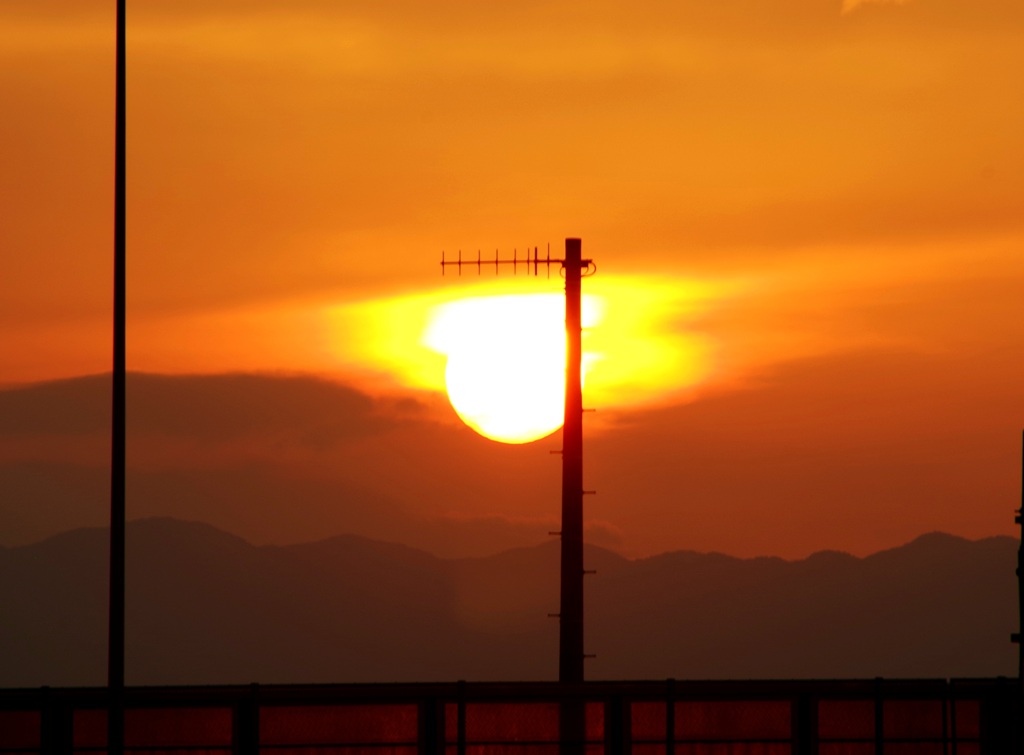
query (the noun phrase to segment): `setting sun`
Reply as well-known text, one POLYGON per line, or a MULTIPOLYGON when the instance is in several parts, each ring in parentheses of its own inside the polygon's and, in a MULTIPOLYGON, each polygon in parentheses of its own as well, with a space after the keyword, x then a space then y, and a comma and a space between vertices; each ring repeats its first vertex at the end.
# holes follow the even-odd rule
POLYGON ((534 294, 467 298, 441 306, 434 311, 424 341, 432 349, 446 355, 445 386, 452 407, 465 423, 485 437, 508 443, 525 443, 547 436, 562 425, 565 370, 564 304, 558 294, 534 294))
MULTIPOLYGON (((333 338, 346 343, 353 361, 337 365, 371 390, 386 392, 406 386, 445 394, 459 419, 489 439, 521 444, 549 435, 562 425, 565 373, 564 295, 560 280, 528 282, 521 278, 467 282, 433 291, 366 301, 330 309, 333 338), (522 293, 524 287, 542 290, 537 293, 522 293)), ((597 275, 587 280, 582 298, 582 368, 586 406, 602 410, 587 426, 596 429, 614 412, 656 403, 694 388, 708 380, 714 368, 712 345, 701 332, 680 332, 679 323, 696 317, 735 292, 739 283, 597 275)))

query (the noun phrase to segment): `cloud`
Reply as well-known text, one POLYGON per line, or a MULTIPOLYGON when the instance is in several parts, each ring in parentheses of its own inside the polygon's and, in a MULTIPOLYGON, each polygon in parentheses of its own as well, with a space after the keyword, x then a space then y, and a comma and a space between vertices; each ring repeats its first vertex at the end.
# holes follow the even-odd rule
POLYGON ((841 12, 845 14, 852 12, 863 5, 874 4, 879 4, 902 5, 911 1, 909 0, 843 0, 841 12))
MULTIPOLYGON (((416 416, 423 408, 409 399, 392 405, 369 397, 344 385, 309 375, 280 376, 265 374, 169 375, 133 373, 128 376, 127 395, 128 431, 137 436, 159 436, 203 442, 223 442, 241 439, 284 440, 314 448, 332 446, 344 440, 372 435, 394 426, 398 416, 416 416)), ((0 437, 85 435, 109 432, 111 396, 110 375, 99 375, 37 383, 0 391, 0 437)))
POLYGON ((44 435, 82 435, 109 431, 111 419, 111 382, 109 376, 96 375, 29 384, 0 391, 0 437, 13 438, 44 435))

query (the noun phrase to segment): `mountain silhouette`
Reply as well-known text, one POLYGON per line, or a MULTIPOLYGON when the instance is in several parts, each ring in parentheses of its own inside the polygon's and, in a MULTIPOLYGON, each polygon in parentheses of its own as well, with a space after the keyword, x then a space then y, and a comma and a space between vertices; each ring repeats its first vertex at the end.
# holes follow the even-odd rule
MULTIPOLYGON (((127 542, 127 681, 131 684, 173 684, 552 679, 557 668, 558 602, 558 541, 477 558, 445 559, 408 547, 347 535, 299 545, 258 546, 206 524, 163 518, 130 521, 127 542)), ((1016 541, 1005 536, 973 541, 934 532, 905 545, 862 558, 826 550, 796 562, 772 558, 741 559, 715 553, 675 552, 633 561, 601 548, 588 545, 585 562, 598 573, 586 579, 587 651, 598 654, 587 666, 587 678, 765 678, 1013 676, 1016 652, 1008 637, 1017 624, 1016 541)), ((0 687, 98 685, 105 676, 107 548, 106 529, 76 529, 31 545, 0 549, 0 687)))

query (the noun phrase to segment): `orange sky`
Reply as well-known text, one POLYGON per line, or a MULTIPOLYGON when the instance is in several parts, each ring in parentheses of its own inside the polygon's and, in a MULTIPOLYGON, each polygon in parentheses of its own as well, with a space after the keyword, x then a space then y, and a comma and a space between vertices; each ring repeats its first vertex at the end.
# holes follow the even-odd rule
MULTIPOLYGON (((467 0, 346 2, 331 0, 135 0, 129 4, 129 369, 183 375, 240 372, 323 375, 369 395, 394 424, 312 451, 259 428, 229 436, 137 428, 136 465, 181 472, 215 463, 270 463, 287 479, 324 478, 391 500, 409 516, 536 523, 542 537, 557 507, 557 473, 547 452, 557 440, 513 450, 472 437, 408 366, 432 359, 416 341, 422 306, 473 292, 471 281, 438 275, 441 250, 514 250, 579 236, 600 273, 585 285, 609 292, 609 325, 635 329, 607 341, 606 370, 635 361, 641 342, 700 356, 702 369, 671 368, 640 392, 623 380, 600 392, 599 416, 587 421, 589 517, 607 543, 634 555, 676 548, 795 556, 826 547, 864 553, 937 528, 972 537, 1013 532, 1024 409, 1024 87, 1024 6, 1016 0, 676 0, 474 3, 467 0), (402 448, 400 473, 373 459, 390 448, 402 448)), ((0 244, 4 261, 0 284, 0 385, 12 386, 108 371, 112 240, 113 8, 94 0, 0 0, 0 244)), ((87 442, 64 427, 42 429, 0 417, 0 464, 99 461, 102 432, 87 442)), ((316 532, 283 524, 303 514, 270 502, 217 523, 263 540, 316 532)), ((329 526, 389 535, 385 518, 373 526, 332 513, 329 526)), ((501 284, 527 292, 553 285, 523 278, 501 284)), ((196 515, 169 502, 156 513, 196 515)))

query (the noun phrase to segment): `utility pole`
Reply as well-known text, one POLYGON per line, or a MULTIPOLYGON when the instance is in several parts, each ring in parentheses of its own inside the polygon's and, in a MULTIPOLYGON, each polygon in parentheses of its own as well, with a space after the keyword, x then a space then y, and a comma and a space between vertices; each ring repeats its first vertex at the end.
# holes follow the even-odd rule
POLYGON ((125 0, 118 0, 116 11, 115 110, 114 273, 113 354, 112 384, 111 497, 110 531, 108 644, 108 749, 111 755, 123 755, 124 745, 125 573, 125 531, 126 413, 125 409, 126 381, 126 87, 125 0))
POLYGON ((565 300, 566 360, 562 461, 561 556, 560 609, 559 682, 580 682, 584 680, 583 549, 582 417, 583 413, 581 379, 581 277, 583 269, 580 239, 570 238, 565 241, 565 300))
MULTIPOLYGON (((502 265, 513 265, 513 274, 524 264, 528 274, 537 275, 540 267, 544 266, 550 275, 551 265, 559 265, 565 274, 565 320, 567 351, 566 360, 562 461, 560 606, 559 667, 559 682, 578 683, 584 680, 584 655, 583 545, 582 418, 583 414, 581 376, 582 357, 581 338, 581 280, 597 271, 592 260, 582 258, 581 239, 568 237, 565 241, 565 255, 563 259, 551 259, 550 252, 542 259, 534 247, 532 258, 528 249, 526 258, 500 259, 496 251, 493 259, 483 260, 479 252, 475 260, 462 258, 461 251, 455 260, 441 258, 442 274, 449 265, 457 268, 461 276, 463 267, 476 267, 478 273, 493 265, 496 273, 502 265)), ((579 726, 582 726, 582 707, 580 706, 579 726)), ((583 731, 573 725, 573 732, 583 731)))
MULTIPOLYGON (((564 243, 566 359, 562 462, 562 500, 561 523, 559 681, 564 684, 582 683, 584 679, 584 629, 583 492, 582 421, 583 414, 581 376, 582 357, 581 340, 581 279, 584 268, 580 239, 570 238, 564 243)), ((582 700, 568 699, 560 705, 560 755, 583 755, 586 748, 586 706, 582 700)))

